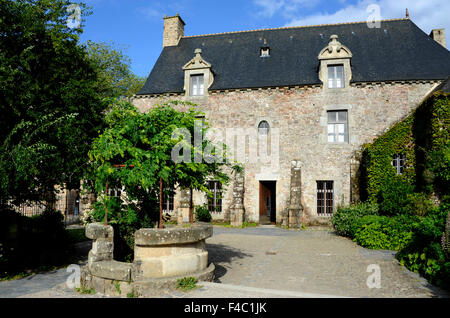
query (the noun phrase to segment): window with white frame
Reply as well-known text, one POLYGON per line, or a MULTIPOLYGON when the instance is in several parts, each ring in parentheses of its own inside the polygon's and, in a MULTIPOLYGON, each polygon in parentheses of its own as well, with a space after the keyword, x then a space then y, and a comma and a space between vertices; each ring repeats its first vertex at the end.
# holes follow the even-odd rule
POLYGON ((210 192, 212 193, 212 197, 208 197, 208 208, 210 212, 222 212, 222 184, 218 181, 209 181, 208 187, 210 192))
POLYGON ((196 75, 191 75, 190 78, 190 95, 193 96, 203 96, 204 94, 204 75, 202 74, 198 74, 196 75))
POLYGON ((348 110, 341 110, 337 111, 327 111, 328 123, 328 142, 333 143, 343 143, 348 142, 348 110))
POLYGON ((405 155, 403 154, 395 154, 392 161, 392 164, 396 170, 396 171, 398 175, 402 175, 405 167, 406 159, 405 155))
POLYGON ((329 65, 328 68, 328 88, 343 88, 344 86, 344 69, 343 65, 329 65))

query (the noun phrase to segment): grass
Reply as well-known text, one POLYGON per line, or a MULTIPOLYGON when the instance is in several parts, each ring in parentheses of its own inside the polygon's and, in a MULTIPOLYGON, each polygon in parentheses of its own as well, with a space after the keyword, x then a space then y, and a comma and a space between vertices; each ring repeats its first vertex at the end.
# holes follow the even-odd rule
POLYGON ((197 287, 197 279, 193 277, 185 277, 181 279, 178 279, 176 284, 176 288, 184 292, 187 292, 195 289, 199 287, 198 285, 197 287))
POLYGON ((231 227, 230 222, 221 221, 217 221, 213 220, 211 223, 212 225, 221 226, 228 228, 242 228, 255 227, 259 226, 259 224, 254 222, 250 222, 244 221, 242 226, 238 227, 232 226, 231 227))
POLYGON ((22 272, 13 274, 9 274, 5 272, 3 275, 0 275, 0 282, 5 281, 15 280, 27 277, 32 275, 36 273, 32 271, 24 271, 26 272, 22 272))
POLYGON ((85 235, 85 229, 83 228, 81 229, 66 229, 66 231, 68 235, 70 243, 74 243, 73 244, 86 241, 89 240, 85 235))
POLYGON ((127 298, 137 298, 137 296, 133 288, 130 293, 127 294, 127 298))
POLYGON ((62 265, 55 266, 47 265, 43 265, 39 267, 34 269, 30 269, 20 272, 11 273, 3 272, 5 273, 0 273, 0 282, 3 281, 8 281, 20 279, 37 274, 39 273, 52 271, 60 269, 69 266, 66 264, 62 265))
POLYGON ((75 288, 75 291, 82 294, 88 294, 92 295, 96 294, 96 292, 94 288, 87 289, 84 287, 80 287, 82 288, 75 288))

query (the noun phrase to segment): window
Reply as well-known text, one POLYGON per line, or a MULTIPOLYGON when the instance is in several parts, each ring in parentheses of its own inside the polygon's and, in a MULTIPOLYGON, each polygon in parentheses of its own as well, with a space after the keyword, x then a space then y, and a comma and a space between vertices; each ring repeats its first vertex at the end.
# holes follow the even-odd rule
POLYGON ((165 213, 173 212, 174 208, 174 196, 175 192, 173 187, 164 187, 163 195, 162 208, 165 213))
POLYGON ((317 214, 321 216, 331 216, 333 213, 334 204, 333 200, 334 194, 334 181, 317 181, 317 214))
POLYGON ((190 95, 193 96, 203 96, 204 94, 204 75, 202 74, 198 75, 191 75, 190 80, 190 95))
POLYGON ((392 164, 396 170, 397 174, 399 175, 403 174, 403 173, 405 166, 406 158, 404 154, 395 154, 392 161, 392 164))
POLYGON ((342 111, 327 111, 328 119, 328 142, 335 143, 341 143, 348 142, 348 114, 347 110, 342 111))
POLYGON ((258 126, 258 133, 262 135, 267 135, 269 133, 270 127, 269 123, 266 121, 261 121, 258 126))
POLYGON ((332 66, 328 66, 328 87, 331 88, 343 88, 344 86, 344 72, 343 65, 330 65, 332 66))
POLYGON ((263 57, 269 57, 270 55, 270 49, 267 47, 263 47, 265 48, 261 48, 261 52, 260 56, 263 57))
POLYGON ((209 181, 209 186, 208 184, 209 189, 212 194, 212 196, 208 198, 208 208, 210 212, 222 212, 222 186, 220 182, 216 181, 209 181))
POLYGON ((120 198, 121 196, 121 190, 118 188, 109 188, 108 191, 108 197, 113 198, 111 197, 115 197, 120 198))

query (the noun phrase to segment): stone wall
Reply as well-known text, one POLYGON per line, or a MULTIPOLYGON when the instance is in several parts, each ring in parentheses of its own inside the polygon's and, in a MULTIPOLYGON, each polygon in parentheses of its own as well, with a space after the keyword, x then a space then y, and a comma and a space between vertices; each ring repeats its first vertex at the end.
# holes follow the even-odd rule
MULTIPOLYGON (((351 174, 355 167, 352 159, 364 143, 368 143, 381 134, 398 121, 406 117, 439 82, 401 82, 397 83, 354 84, 342 89, 330 89, 324 90, 321 86, 281 88, 210 92, 209 96, 197 97, 186 97, 181 95, 161 96, 137 96, 132 102, 142 111, 147 111, 156 104, 162 103, 168 100, 187 100, 199 105, 197 109, 205 112, 207 121, 215 128, 248 128, 256 130, 261 120, 267 120, 273 132, 276 127, 279 132, 279 166, 274 168, 261 163, 245 162, 245 195, 244 200, 245 220, 259 222, 259 181, 276 181, 276 201, 277 223, 282 223, 284 216, 288 215, 291 180, 291 160, 298 160, 301 166, 301 187, 304 221, 319 223, 330 219, 316 216, 317 189, 316 180, 334 180, 334 198, 335 206, 350 203, 352 190, 351 174), (348 118, 349 142, 340 144, 329 143, 327 139, 327 112, 331 110, 348 110, 348 118)), ((222 215, 228 213, 233 201, 233 185, 229 185, 224 196, 222 215)), ((194 193, 194 206, 205 201, 204 196, 199 193, 194 193)), ((246 150, 247 156, 251 151, 247 145, 246 150)), ((179 106, 182 111, 184 106, 179 106)))

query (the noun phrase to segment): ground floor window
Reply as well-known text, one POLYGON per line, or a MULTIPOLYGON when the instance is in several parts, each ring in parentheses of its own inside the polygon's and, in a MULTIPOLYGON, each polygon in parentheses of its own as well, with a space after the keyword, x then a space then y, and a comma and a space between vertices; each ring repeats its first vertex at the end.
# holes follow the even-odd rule
POLYGON ((392 163, 393 167, 395 168, 398 175, 402 175, 405 167, 406 158, 404 154, 395 154, 393 158, 392 163))
POLYGON ((174 211, 174 202, 175 190, 173 186, 167 186, 167 185, 163 183, 163 193, 162 208, 163 212, 170 213, 174 211))
POLYGON ((222 186, 220 182, 218 181, 209 181, 208 188, 209 186, 209 190, 212 194, 212 196, 208 196, 208 208, 210 212, 222 212, 222 186))
POLYGON ((334 181, 317 181, 317 214, 321 216, 328 216, 333 214, 334 202, 334 181))

